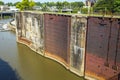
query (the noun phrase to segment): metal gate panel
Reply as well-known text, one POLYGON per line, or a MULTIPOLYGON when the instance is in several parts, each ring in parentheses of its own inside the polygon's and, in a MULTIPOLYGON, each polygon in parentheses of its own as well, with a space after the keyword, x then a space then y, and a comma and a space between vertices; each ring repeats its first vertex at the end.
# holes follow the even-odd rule
POLYGON ((69 42, 70 30, 69 32, 70 26, 70 17, 68 16, 62 15, 46 14, 44 16, 44 25, 45 29, 44 27, 45 33, 44 32, 45 36, 45 51, 51 54, 52 55, 54 55, 58 57, 63 59, 66 63, 69 63, 69 55, 68 57, 69 53, 69 49, 68 51, 69 47, 69 42))
MULTIPOLYGON (((120 33, 118 32, 119 30, 119 26, 118 22, 119 23, 118 19, 114 18, 95 17, 88 17, 88 22, 87 35, 87 39, 86 56, 86 74, 89 73, 92 73, 93 76, 95 74, 97 74, 97 77, 101 77, 106 79, 110 79, 112 77, 116 75, 120 72, 120 63, 118 58, 120 58, 120 54, 119 50, 120 48, 117 46, 119 46, 119 42, 118 38, 120 33)), ((90 76, 91 74, 89 74, 90 76)))

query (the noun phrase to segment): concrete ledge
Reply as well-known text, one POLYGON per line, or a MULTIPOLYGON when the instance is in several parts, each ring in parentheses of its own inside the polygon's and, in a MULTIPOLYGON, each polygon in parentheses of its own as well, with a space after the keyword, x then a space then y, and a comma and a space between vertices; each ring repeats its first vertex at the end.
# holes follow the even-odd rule
POLYGON ((30 46, 33 44, 29 43, 31 44, 28 44, 21 40, 17 39, 17 42, 27 46, 28 47, 33 51, 43 56, 45 55, 43 54, 42 53, 37 51, 30 46))
POLYGON ((85 78, 89 80, 106 80, 106 79, 102 77, 98 77, 97 74, 96 74, 92 72, 86 71, 85 76, 86 74, 85 78))
POLYGON ((49 58, 56 61, 57 62, 58 62, 63 65, 66 69, 70 69, 69 65, 61 58, 55 55, 53 55, 47 52, 45 52, 45 57, 49 58))

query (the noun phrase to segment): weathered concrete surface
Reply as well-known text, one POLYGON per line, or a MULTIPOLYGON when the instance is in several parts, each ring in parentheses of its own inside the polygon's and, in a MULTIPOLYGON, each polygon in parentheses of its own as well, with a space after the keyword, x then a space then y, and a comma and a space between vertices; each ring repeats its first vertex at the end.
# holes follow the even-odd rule
POLYGON ((17 34, 20 41, 20 39, 23 40, 25 41, 23 42, 27 41, 25 42, 30 42, 29 46, 33 49, 35 50, 33 51, 37 51, 41 54, 43 54, 44 42, 43 38, 44 39, 43 24, 43 15, 42 14, 38 14, 26 12, 25 13, 23 12, 19 13, 16 14, 17 29, 17 34))
POLYGON ((17 13, 16 14, 16 22, 17 30, 16 28, 17 37, 17 41, 26 45, 35 51, 46 57, 50 58, 60 63, 66 67, 68 69, 76 74, 80 76, 84 76, 88 79, 93 80, 116 80, 118 77, 118 73, 120 73, 120 23, 120 19, 114 18, 104 17, 81 17, 69 15, 56 14, 44 13, 39 13, 23 12, 19 12, 17 13))
POLYGON ((86 39, 85 41, 86 36, 86 32, 87 22, 87 18, 85 17, 72 17, 71 25, 72 23, 71 30, 71 41, 70 39, 71 43, 71 47, 70 51, 71 55, 70 53, 71 68, 72 70, 77 71, 75 72, 82 76, 84 76, 84 64, 85 50, 85 43, 86 39))
POLYGON ((81 19, 77 19, 74 17, 70 18, 72 17, 70 15, 54 14, 47 14, 49 13, 44 14, 40 14, 28 12, 18 12, 20 13, 16 13, 16 21, 17 31, 16 29, 17 37, 17 41, 28 46, 29 47, 33 50, 45 56, 46 57, 50 58, 60 63, 68 69, 69 69, 73 72, 80 76, 83 76, 84 74, 84 58, 85 38, 85 34, 86 20, 85 18, 81 19), (81 50, 80 54, 76 60, 77 55, 73 57, 73 54, 77 54, 77 52, 76 51, 72 52, 72 51, 77 49, 76 48, 82 49, 81 50), (79 27, 79 29, 76 36, 76 31, 79 27), (75 37, 77 37, 76 39, 72 40, 70 40, 74 38, 75 37), (74 46, 78 46, 76 47, 74 50, 74 48, 74 46), (77 40, 77 42, 73 42, 76 40, 77 40), (76 19, 77 21, 77 26, 76 23, 76 19), (82 34, 79 36, 77 35, 82 34), (80 24, 83 23, 82 25, 80 24), (76 27, 78 28, 74 28, 75 27, 76 27), (72 29, 76 29, 74 30, 72 29), (80 44, 79 42, 80 40, 80 44), (72 30, 72 33, 71 32, 72 30), (79 37, 81 38, 78 38, 79 37), (72 36, 71 35, 72 34, 72 36))

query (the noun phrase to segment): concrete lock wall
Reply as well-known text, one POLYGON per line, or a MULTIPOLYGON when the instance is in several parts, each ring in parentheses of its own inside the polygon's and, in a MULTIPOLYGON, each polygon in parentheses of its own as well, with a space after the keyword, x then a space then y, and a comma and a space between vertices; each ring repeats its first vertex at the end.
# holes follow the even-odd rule
POLYGON ((68 69, 73 72, 80 76, 83 76, 84 74, 84 58, 85 38, 86 18, 80 19, 80 17, 78 18, 72 17, 71 15, 53 14, 44 13, 44 14, 35 13, 27 12, 20 12, 16 13, 16 22, 17 30, 16 28, 17 36, 17 41, 26 45, 32 49, 33 50, 41 54, 46 57, 50 58, 60 63, 68 69), (77 26, 76 24, 77 21, 77 26), (77 34, 76 32, 77 29, 77 34), (78 35, 81 34, 80 36, 78 35), (76 41, 77 39, 77 43, 76 41))
POLYGON ((64 66, 69 70, 80 76, 83 76, 88 79, 92 80, 110 80, 119 79, 120 76, 118 75, 120 72, 120 35, 120 19, 116 18, 102 17, 84 17, 76 15, 55 14, 47 13, 24 12, 19 12, 17 13, 16 14, 16 25, 17 27, 16 31, 17 35, 17 41, 26 45, 31 48, 31 49, 44 56, 52 59, 60 63, 64 66))
POLYGON ((21 18, 22 18, 21 13, 17 13, 16 16, 16 25, 17 29, 16 27, 16 32, 17 36, 16 34, 17 38, 23 35, 21 33, 22 28, 21 25, 22 27, 21 23, 22 25, 21 18))

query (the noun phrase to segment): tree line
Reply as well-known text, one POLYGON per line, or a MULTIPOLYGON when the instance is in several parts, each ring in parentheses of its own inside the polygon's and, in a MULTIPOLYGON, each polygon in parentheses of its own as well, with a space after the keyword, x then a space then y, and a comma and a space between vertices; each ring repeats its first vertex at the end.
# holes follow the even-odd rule
MULTIPOLYGON (((22 0, 21 2, 11 3, 13 2, 7 3, 5 5, 11 6, 15 6, 21 10, 31 10, 33 6, 38 6, 42 8, 42 11, 48 11, 49 9, 47 8, 54 7, 55 7, 59 10, 64 9, 62 8, 74 9, 76 11, 80 10, 85 4, 84 3, 80 1, 81 2, 70 2, 66 1, 60 2, 61 1, 55 2, 45 2, 43 3, 39 2, 35 2, 32 0, 22 0)), ((0 1, 0 5, 3 5, 4 3, 5 2, 0 1)))
POLYGON ((62 9, 71 9, 75 11, 79 11, 85 4, 82 2, 69 2, 65 1, 61 2, 60 1, 56 2, 46 2, 44 3, 36 2, 36 5, 42 7, 43 12, 44 11, 47 11, 48 9, 48 7, 55 7, 60 11, 62 9))
MULTIPOLYGON (((1 1, 0 0, 0 5, 5 5, 3 4, 10 6, 15 6, 21 10, 32 10, 33 8, 33 6, 37 6, 41 7, 41 10, 44 11, 49 11, 49 8, 52 7, 56 7, 59 11, 64 8, 72 9, 72 10, 77 12, 78 11, 82 11, 82 13, 87 13, 88 9, 89 8, 86 8, 82 7, 86 5, 84 3, 80 1, 76 2, 70 2, 66 1, 60 2, 61 1, 55 2, 45 2, 43 3, 39 2, 35 2, 32 0, 22 0, 21 2, 11 3, 13 2, 5 3, 1 1)), ((96 12, 109 13, 120 13, 120 0, 97 0, 91 8, 92 10, 92 12, 96 12)))
POLYGON ((112 13, 110 14, 116 13, 120 13, 120 0, 97 0, 97 1, 93 7, 94 11, 97 12, 99 11, 105 13, 112 13))

